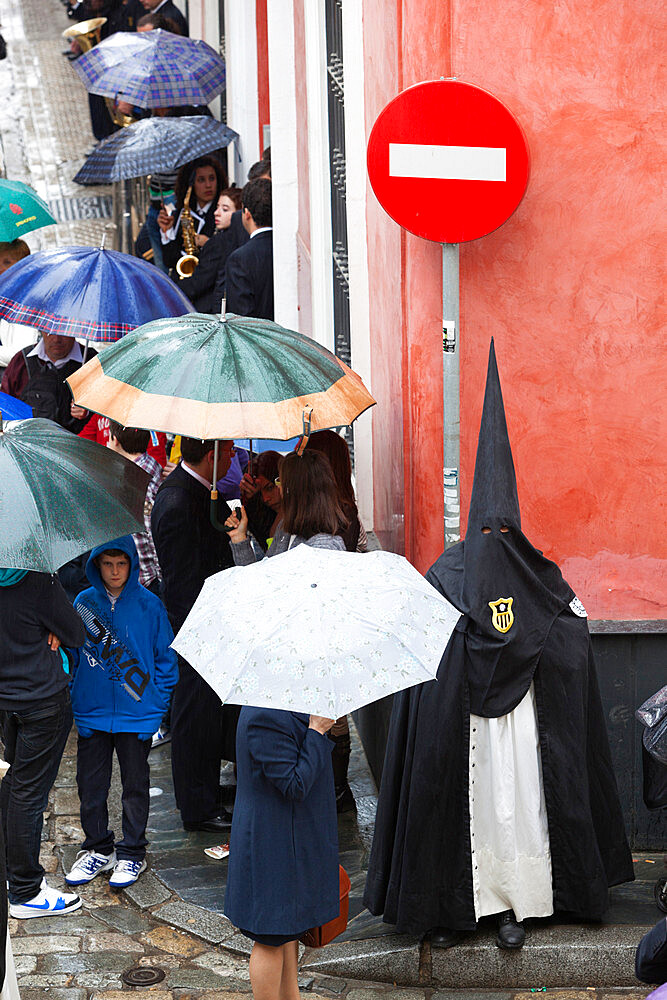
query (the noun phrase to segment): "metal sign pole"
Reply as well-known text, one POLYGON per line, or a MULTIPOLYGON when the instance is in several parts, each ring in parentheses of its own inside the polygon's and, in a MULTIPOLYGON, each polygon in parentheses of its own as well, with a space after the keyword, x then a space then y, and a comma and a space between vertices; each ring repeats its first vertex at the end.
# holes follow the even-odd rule
POLYGON ((444 545, 446 550, 460 540, 460 485, 459 481, 460 449, 459 376, 459 244, 443 244, 443 293, 443 413, 444 419, 443 452, 444 526, 444 545))

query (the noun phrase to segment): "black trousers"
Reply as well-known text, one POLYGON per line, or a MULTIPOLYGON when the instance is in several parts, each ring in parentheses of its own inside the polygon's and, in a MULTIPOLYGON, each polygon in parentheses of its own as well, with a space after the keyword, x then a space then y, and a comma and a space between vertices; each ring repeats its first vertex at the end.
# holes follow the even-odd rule
POLYGON ((0 711, 0 727, 5 748, 5 758, 11 767, 0 784, 0 805, 5 843, 9 884, 9 898, 12 903, 23 903, 32 899, 39 893, 44 871, 39 859, 44 810, 47 806, 49 793, 57 775, 65 746, 72 724, 72 715, 69 692, 66 688, 49 705, 18 712, 0 711))
POLYGON ((151 740, 140 740, 136 733, 113 733, 94 731, 90 737, 78 736, 77 783, 80 801, 81 824, 85 835, 83 849, 110 856, 115 848, 118 860, 143 861, 147 844, 146 829, 149 812, 150 771, 148 762, 151 740), (112 772, 112 762, 114 749, 120 765, 122 792, 122 819, 123 839, 114 844, 114 832, 109 829, 107 801, 112 772))
POLYGON ((222 708, 220 700, 210 687, 189 664, 179 657, 179 680, 174 690, 171 711, 171 747, 172 771, 176 801, 184 823, 195 823, 207 820, 219 815, 219 783, 222 754, 222 708))

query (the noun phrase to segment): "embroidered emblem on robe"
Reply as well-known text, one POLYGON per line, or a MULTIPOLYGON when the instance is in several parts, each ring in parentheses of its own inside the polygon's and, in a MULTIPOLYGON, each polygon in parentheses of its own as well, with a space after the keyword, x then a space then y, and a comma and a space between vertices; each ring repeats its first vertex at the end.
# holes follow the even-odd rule
POLYGON ((492 623, 495 629, 502 633, 508 632, 514 621, 514 617, 512 609, 513 600, 512 596, 507 598, 500 598, 493 602, 489 602, 489 606, 492 611, 492 623))

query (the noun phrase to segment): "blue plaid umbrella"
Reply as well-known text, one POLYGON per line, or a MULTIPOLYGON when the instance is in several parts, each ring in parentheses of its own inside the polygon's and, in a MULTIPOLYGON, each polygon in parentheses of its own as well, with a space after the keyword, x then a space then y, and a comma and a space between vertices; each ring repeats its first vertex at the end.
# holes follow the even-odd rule
POLYGON ((37 252, 17 263, 0 277, 0 318, 33 326, 43 332, 74 336, 98 342, 115 342, 125 334, 154 319, 179 316, 195 310, 190 302, 169 278, 154 266, 123 253, 91 247, 71 246, 37 252))
POLYGON ((206 42, 176 35, 160 29, 142 33, 117 32, 101 42, 74 62, 74 68, 89 92, 112 98, 121 97, 125 101, 143 108, 149 108, 207 104, 223 91, 225 86, 225 62, 206 42))
POLYGON ((226 146, 239 135, 231 129, 207 115, 187 117, 158 117, 141 120, 115 133, 102 142, 88 158, 74 179, 78 184, 96 184, 112 182, 160 171, 170 172, 198 156, 226 146))

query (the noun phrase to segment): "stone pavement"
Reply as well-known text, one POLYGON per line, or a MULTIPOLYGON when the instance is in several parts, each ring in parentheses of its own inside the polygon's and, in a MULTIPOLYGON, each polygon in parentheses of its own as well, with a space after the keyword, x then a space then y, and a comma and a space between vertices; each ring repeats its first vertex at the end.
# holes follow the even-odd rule
POLYGON ((61 245, 97 245, 111 221, 111 187, 81 187, 72 181, 94 139, 90 129, 86 92, 69 62, 60 52, 67 47, 60 34, 70 23, 59 0, 0 0, 0 26, 8 47, 8 58, 0 63, 0 175, 30 183, 49 204, 59 224, 27 234, 26 241, 33 251, 61 245))
MULTIPOLYGON (((113 893, 104 875, 80 889, 84 908, 66 918, 42 918, 29 921, 9 921, 23 1000, 120 1000, 131 992, 145 993, 155 1000, 241 1000, 250 994, 247 960, 251 944, 221 914, 227 863, 208 860, 202 849, 215 841, 211 835, 183 832, 176 812, 171 783, 169 744, 151 752, 151 816, 149 822, 149 870, 127 892, 113 893), (154 987, 130 987, 122 983, 121 974, 134 969, 157 969, 164 977, 154 987)), ((372 823, 374 788, 355 732, 351 782, 360 805, 360 823, 349 814, 340 818, 341 859, 353 872, 352 919, 346 937, 320 952, 301 950, 301 987, 307 997, 356 1000, 475 1000, 528 1000, 544 992, 560 1000, 609 1000, 622 997, 643 1000, 650 991, 625 975, 625 989, 585 987, 586 974, 594 978, 601 964, 627 960, 627 950, 634 947, 639 929, 633 924, 615 928, 613 943, 604 950, 585 938, 590 931, 573 924, 564 940, 562 928, 555 929, 555 941, 545 945, 530 939, 523 952, 515 956, 488 945, 484 933, 450 952, 431 952, 429 945, 395 935, 360 911, 363 869, 372 823), (537 954, 537 967, 550 970, 552 986, 529 978, 537 954), (513 976, 523 983, 510 989, 513 976), (476 987, 481 980, 489 989, 476 987)), ((81 840, 75 779, 77 742, 71 734, 45 817, 42 859, 51 884, 64 888, 62 872, 72 862, 81 840)), ((119 830, 120 792, 118 771, 115 767, 110 798, 111 827, 119 830)), ((231 799, 231 769, 225 768, 221 775, 231 799)), ((648 855, 637 863, 650 869, 648 855)))

